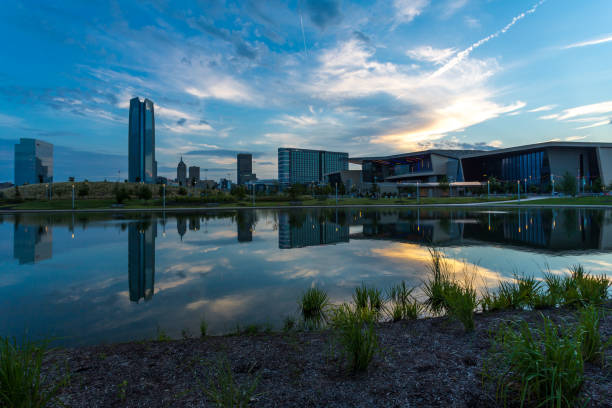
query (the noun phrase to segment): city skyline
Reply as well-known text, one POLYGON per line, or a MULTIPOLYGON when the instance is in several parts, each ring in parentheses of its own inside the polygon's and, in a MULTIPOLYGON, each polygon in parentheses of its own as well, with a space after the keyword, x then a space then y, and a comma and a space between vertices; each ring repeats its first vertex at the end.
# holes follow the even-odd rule
POLYGON ((611 141, 612 100, 607 85, 612 42, 607 16, 612 13, 612 4, 603 0, 581 4, 561 0, 497 2, 471 0, 368 2, 330 2, 264 3, 210 2, 204 9, 191 2, 172 3, 172 9, 160 4, 122 2, 111 7, 69 3, 61 8, 34 7, 26 0, 5 5, 0 32, 13 39, 4 52, 5 62, 0 72, 0 181, 13 180, 13 147, 19 138, 39 138, 56 146, 55 180, 62 181, 71 176, 93 180, 128 178, 127 125, 129 99, 138 95, 156 101, 158 175, 172 178, 181 153, 190 164, 209 169, 210 178, 235 177, 237 151, 252 151, 259 178, 273 178, 276 174, 276 148, 280 146, 346 151, 352 156, 378 155, 434 148, 475 148, 508 147, 551 140, 611 141))

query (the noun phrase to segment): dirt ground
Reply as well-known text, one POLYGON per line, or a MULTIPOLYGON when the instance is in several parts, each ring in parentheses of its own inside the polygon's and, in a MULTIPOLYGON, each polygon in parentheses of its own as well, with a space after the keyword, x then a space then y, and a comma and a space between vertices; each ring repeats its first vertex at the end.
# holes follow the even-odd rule
MULTIPOLYGON (((198 338, 168 341, 137 342, 52 351, 45 360, 46 372, 52 375, 67 368, 71 373, 70 383, 60 394, 61 403, 71 407, 212 407, 204 392, 219 359, 227 358, 239 384, 259 375, 259 382, 251 406, 262 407, 497 407, 494 385, 483 381, 482 372, 491 344, 492 334, 502 321, 524 319, 536 325, 541 319, 539 311, 509 311, 476 316, 476 330, 466 334, 461 325, 446 318, 431 318, 393 323, 381 323, 376 329, 383 349, 365 373, 351 374, 344 366, 331 332, 294 332, 198 338)), ((586 363, 583 391, 590 407, 612 407, 612 378, 610 365, 586 363)), ((569 309, 542 311, 557 322, 573 323, 575 314, 569 309)), ((602 322, 601 332, 605 339, 612 335, 612 318, 609 314, 602 322)), ((605 354, 608 361, 612 360, 612 354, 609 349, 605 354)))

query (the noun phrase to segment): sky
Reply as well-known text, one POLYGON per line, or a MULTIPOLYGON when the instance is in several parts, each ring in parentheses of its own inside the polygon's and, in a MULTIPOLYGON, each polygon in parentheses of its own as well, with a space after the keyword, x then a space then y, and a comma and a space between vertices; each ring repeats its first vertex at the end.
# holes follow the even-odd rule
POLYGON ((1 59, 0 70, 0 181, 13 181, 13 147, 20 137, 40 139, 55 144, 55 181, 68 179, 111 180, 127 178, 128 121, 129 99, 137 95, 155 102, 157 174, 173 178, 181 155, 188 166, 195 165, 208 169, 208 178, 235 177, 235 153, 253 152, 253 171, 261 178, 277 178, 277 147, 296 147, 348 152, 351 157, 397 153, 434 148, 488 149, 554 140, 612 142, 612 2, 608 0, 394 0, 361 1, 331 0, 73 1, 14 1, 4 3, 0 12, 1 59))

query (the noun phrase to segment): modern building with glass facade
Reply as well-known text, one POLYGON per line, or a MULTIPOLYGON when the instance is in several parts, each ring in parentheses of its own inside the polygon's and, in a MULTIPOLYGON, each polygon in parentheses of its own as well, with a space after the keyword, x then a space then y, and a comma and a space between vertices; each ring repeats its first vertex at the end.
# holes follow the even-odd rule
POLYGON ((278 180, 281 185, 321 183, 325 181, 325 175, 348 169, 348 153, 314 150, 291 148, 278 148, 278 180))
POLYGON ((137 97, 130 100, 129 121, 129 166, 128 181, 134 182, 156 183, 157 179, 157 163, 155 159, 155 134, 154 103, 148 99, 141 100, 137 97))
POLYGON ((242 185, 250 181, 256 180, 256 175, 252 171, 252 154, 248 153, 239 153, 237 156, 237 184, 242 185))
POLYGON ((445 178, 450 182, 484 182, 493 177, 502 182, 519 182, 538 186, 550 183, 552 179, 559 180, 566 172, 576 178, 583 184, 592 184, 597 178, 605 185, 612 183, 612 143, 546 142, 509 148, 486 151, 466 150, 431 150, 387 156, 355 158, 351 158, 349 162, 362 165, 362 177, 364 182, 393 182, 397 183, 408 182, 439 182, 445 178))
POLYGON ((19 143, 15 145, 14 158, 15 184, 18 185, 44 183, 53 183, 53 145, 49 143, 35 139, 25 138, 21 138, 19 143))

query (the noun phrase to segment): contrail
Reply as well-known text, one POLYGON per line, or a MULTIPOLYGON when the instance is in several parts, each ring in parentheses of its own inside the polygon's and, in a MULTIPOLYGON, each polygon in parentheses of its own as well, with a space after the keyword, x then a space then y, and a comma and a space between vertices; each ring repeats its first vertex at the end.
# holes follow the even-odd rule
POLYGON ((471 54, 472 51, 490 40, 495 38, 505 33, 514 25, 528 15, 533 13, 547 0, 541 0, 528 10, 514 17, 511 22, 501 29, 494 33, 478 41, 459 53, 443 66, 433 73, 431 77, 436 77, 446 72, 455 66, 464 59, 471 54))
POLYGON ((303 41, 304 45, 305 54, 308 55, 307 49, 306 47, 306 43, 304 30, 303 21, 301 13, 300 14, 300 19, 301 29, 303 37, 303 41))

